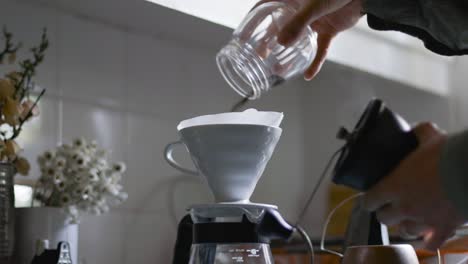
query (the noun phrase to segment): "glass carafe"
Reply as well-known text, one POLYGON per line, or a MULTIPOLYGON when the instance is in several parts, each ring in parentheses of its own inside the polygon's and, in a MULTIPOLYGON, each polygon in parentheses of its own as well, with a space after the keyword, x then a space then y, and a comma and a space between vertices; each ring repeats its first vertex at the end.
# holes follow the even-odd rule
POLYGON ((210 243, 208 244, 194 244, 191 248, 191 255, 189 264, 234 264, 238 263, 249 264, 275 264, 268 244, 258 243, 220 244, 210 243))
POLYGON ((239 263, 248 264, 274 264, 273 258, 270 249, 266 235, 276 234, 276 230, 284 231, 275 227, 275 221, 271 219, 269 210, 276 212, 277 207, 271 205, 231 203, 221 204, 195 205, 189 210, 193 221, 193 238, 191 247, 189 264, 235 264, 239 263), (268 229, 268 234, 261 232, 268 229), (269 220, 264 221, 265 217, 269 220))
POLYGON ((315 57, 317 48, 317 34, 309 27, 305 28, 295 42, 288 46, 284 46, 278 43, 277 34, 298 10, 299 6, 295 1, 272 1, 261 4, 253 9, 234 32, 231 41, 221 49, 216 58, 218 67, 225 79, 234 90, 242 96, 251 99, 256 99, 273 87, 299 74, 303 74, 315 57))

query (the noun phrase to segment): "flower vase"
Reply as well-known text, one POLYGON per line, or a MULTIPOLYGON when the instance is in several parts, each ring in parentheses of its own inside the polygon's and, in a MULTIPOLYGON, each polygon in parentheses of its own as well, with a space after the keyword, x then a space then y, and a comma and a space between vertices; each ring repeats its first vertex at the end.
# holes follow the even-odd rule
POLYGON ((78 225, 69 223, 70 218, 65 212, 63 208, 47 207, 34 207, 32 208, 16 208, 16 231, 15 256, 15 263, 20 264, 30 264, 36 252, 36 242, 39 240, 48 240, 50 249, 56 249, 59 242, 64 241, 70 243, 70 251, 73 264, 78 263, 78 225))
POLYGON ((14 226, 15 222, 14 211, 14 176, 16 173, 15 167, 9 163, 0 163, 0 263, 11 263, 12 253, 13 255, 14 239, 14 226))

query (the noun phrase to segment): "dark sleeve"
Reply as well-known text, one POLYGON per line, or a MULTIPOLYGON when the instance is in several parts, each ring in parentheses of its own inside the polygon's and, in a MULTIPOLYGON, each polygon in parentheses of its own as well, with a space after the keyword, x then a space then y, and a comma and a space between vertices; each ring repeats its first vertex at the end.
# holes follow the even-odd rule
POLYGON ((411 35, 420 39, 424 42, 425 47, 432 51, 441 55, 461 55, 468 54, 468 0, 364 0, 363 6, 370 27, 377 30, 390 30, 399 31, 411 35))

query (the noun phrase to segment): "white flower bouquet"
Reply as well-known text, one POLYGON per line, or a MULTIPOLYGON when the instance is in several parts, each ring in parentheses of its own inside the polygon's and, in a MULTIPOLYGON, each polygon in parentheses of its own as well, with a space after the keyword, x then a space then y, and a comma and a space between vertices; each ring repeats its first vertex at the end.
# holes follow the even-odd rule
POLYGON ((42 206, 59 207, 64 208, 71 218, 72 222, 79 222, 80 213, 83 212, 97 215, 107 212, 111 206, 115 206, 126 200, 128 195, 123 190, 121 183, 122 176, 126 169, 125 164, 121 162, 117 163, 112 163, 107 160, 107 154, 105 150, 99 148, 95 142, 87 142, 81 138, 73 141, 72 145, 64 144, 51 151, 47 151, 42 155, 38 157, 38 161, 41 171, 41 176, 38 181, 35 190, 34 198, 41 203, 42 206))

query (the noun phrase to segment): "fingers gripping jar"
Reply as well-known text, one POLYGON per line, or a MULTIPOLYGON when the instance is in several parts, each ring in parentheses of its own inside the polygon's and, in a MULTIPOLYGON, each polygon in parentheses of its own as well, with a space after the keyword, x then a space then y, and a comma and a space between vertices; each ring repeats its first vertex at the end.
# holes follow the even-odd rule
POLYGON ((309 26, 302 31, 296 41, 287 47, 278 43, 277 36, 280 31, 299 9, 299 5, 294 1, 270 1, 261 4, 256 7, 247 15, 233 34, 231 41, 218 52, 216 59, 218 67, 224 78, 233 89, 242 96, 251 99, 256 99, 273 87, 293 77, 304 73, 315 57, 317 49, 317 34, 309 26))

